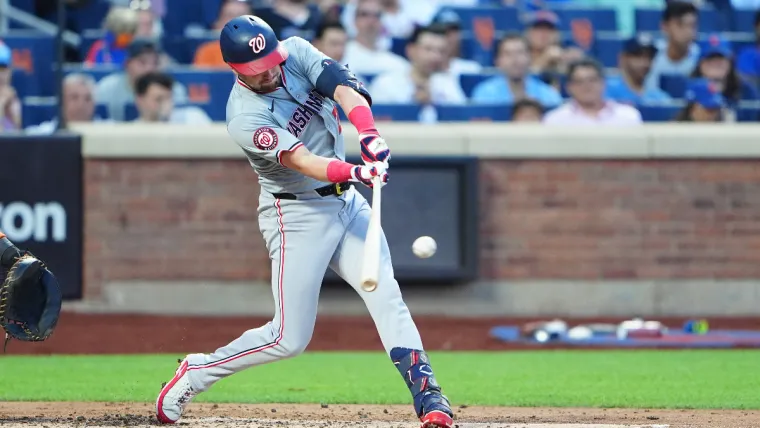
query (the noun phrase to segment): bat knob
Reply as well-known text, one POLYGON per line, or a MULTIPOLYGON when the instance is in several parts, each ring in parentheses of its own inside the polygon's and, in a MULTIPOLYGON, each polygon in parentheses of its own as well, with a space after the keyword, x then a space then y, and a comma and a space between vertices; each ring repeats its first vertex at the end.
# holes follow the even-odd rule
POLYGON ((375 290, 377 286, 377 282, 375 281, 367 280, 362 283, 362 289, 367 292, 371 292, 375 290))

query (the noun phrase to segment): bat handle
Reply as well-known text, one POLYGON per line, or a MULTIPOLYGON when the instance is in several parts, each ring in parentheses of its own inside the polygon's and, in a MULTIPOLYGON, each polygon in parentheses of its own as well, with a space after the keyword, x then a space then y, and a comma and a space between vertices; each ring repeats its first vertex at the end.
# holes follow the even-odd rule
POLYGON ((369 223, 365 240, 364 255, 361 286, 363 290, 370 292, 376 288, 379 282, 381 242, 381 190, 382 184, 379 177, 373 177, 373 195, 371 211, 369 223))

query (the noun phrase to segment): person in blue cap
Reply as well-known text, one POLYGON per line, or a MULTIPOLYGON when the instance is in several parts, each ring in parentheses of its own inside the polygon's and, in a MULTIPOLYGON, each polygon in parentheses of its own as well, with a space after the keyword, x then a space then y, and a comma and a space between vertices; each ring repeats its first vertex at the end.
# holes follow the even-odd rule
POLYGON ((11 80, 12 50, 0 40, 0 132, 7 131, 15 131, 20 129, 21 125, 21 105, 15 90, 11 84, 11 80))
POLYGON ((660 103, 670 101, 671 97, 659 87, 645 84, 647 75, 651 69, 653 59, 657 51, 652 38, 644 35, 639 35, 624 42, 622 51, 619 55, 619 75, 609 76, 606 81, 607 97, 619 102, 631 104, 654 103, 660 103))
POLYGON ((730 42, 718 34, 708 36, 706 40, 700 43, 700 59, 690 78, 706 78, 715 83, 726 99, 727 104, 736 105, 740 100, 753 101, 758 99, 757 89, 744 80, 736 70, 734 54, 730 42))
POLYGON ((676 115, 675 120, 681 122, 721 122, 723 118, 723 110, 726 105, 726 100, 715 83, 707 79, 689 79, 687 90, 685 96, 688 104, 676 115))

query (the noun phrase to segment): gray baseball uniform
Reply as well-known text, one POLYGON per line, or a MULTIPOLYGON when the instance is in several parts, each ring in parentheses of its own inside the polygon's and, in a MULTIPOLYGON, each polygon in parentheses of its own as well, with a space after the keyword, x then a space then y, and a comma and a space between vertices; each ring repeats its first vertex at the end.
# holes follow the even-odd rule
POLYGON ((404 302, 394 275, 387 243, 383 235, 379 284, 374 292, 363 292, 360 281, 364 242, 370 215, 370 206, 360 193, 351 188, 338 195, 320 196, 313 190, 330 184, 312 179, 281 165, 281 154, 303 145, 313 154, 344 160, 344 145, 336 103, 318 94, 315 87, 325 56, 301 38, 294 37, 283 41, 290 58, 281 66, 283 86, 264 95, 252 91, 239 80, 232 89, 227 106, 228 133, 242 149, 258 175, 262 190, 259 201, 259 223, 272 263, 272 287, 275 304, 275 313, 272 321, 261 327, 247 331, 239 338, 209 354, 193 354, 188 357, 190 380, 195 391, 203 391, 222 378, 249 367, 295 356, 304 350, 312 337, 321 283, 328 266, 350 284, 362 297, 376 325, 385 350, 390 353, 393 348, 423 349, 419 333, 404 302), (272 194, 283 192, 298 195, 296 200, 275 198, 272 194))

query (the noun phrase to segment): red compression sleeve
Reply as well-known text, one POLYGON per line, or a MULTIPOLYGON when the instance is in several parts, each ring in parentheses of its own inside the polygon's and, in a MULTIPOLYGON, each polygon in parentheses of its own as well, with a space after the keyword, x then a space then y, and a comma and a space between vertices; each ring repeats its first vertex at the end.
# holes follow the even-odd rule
POLYGON ((349 120, 356 128, 360 134, 367 133, 377 133, 377 131, 372 113, 369 107, 365 106, 355 106, 348 115, 349 120))
POLYGON ((352 169, 356 166, 346 162, 338 160, 333 160, 328 164, 327 168, 326 175, 329 181, 333 183, 340 183, 348 181, 352 179, 352 169))

